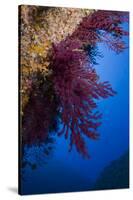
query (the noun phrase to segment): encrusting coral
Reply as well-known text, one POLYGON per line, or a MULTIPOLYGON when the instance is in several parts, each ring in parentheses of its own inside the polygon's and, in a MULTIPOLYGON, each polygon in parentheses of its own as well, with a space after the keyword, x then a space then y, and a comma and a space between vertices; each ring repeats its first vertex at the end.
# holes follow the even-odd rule
POLYGON ((71 34, 76 27, 80 22, 82 18, 93 11, 83 9, 61 8, 44 8, 36 6, 27 6, 23 5, 21 8, 21 23, 20 32, 21 36, 20 45, 21 49, 20 50, 21 74, 22 80, 22 110, 23 110, 28 101, 29 97, 29 87, 27 87, 27 79, 31 79, 30 78, 33 72, 37 72, 38 70, 46 76, 52 72, 48 68, 50 62, 48 54, 50 50, 53 43, 57 43, 64 39, 67 35, 71 34))

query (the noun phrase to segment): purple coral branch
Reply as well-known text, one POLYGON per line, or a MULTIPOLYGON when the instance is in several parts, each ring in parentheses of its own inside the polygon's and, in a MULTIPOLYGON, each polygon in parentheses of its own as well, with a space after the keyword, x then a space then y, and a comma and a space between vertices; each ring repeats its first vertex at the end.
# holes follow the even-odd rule
POLYGON ((90 138, 96 140, 99 136, 97 129, 101 123, 100 121, 101 115, 97 113, 94 113, 94 109, 96 109, 97 105, 95 100, 101 98, 107 98, 110 96, 114 96, 116 93, 112 88, 108 81, 104 82, 100 82, 97 74, 94 68, 89 62, 89 58, 87 58, 87 55, 83 48, 83 45, 86 44, 96 45, 97 42, 103 42, 107 44, 113 50, 117 52, 123 51, 125 45, 121 38, 121 36, 127 35, 127 32, 120 27, 119 26, 122 22, 127 21, 127 17, 125 13, 121 12, 97 11, 86 17, 83 20, 78 27, 71 36, 69 36, 58 44, 53 46, 51 67, 53 71, 53 80, 55 92, 59 98, 60 102, 61 114, 61 118, 64 125, 62 129, 58 134, 59 135, 64 134, 66 139, 70 136, 70 150, 74 144, 78 152, 84 156, 89 157, 88 151, 83 137, 85 135, 90 138))

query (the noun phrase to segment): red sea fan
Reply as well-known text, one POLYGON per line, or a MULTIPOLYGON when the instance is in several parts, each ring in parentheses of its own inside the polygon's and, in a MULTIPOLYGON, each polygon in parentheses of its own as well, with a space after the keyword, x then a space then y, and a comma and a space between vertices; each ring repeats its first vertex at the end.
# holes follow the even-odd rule
POLYGON ((51 84, 49 80, 44 80, 43 76, 39 73, 36 74, 35 82, 32 87, 32 90, 29 99, 29 101, 24 110, 24 115, 22 118, 22 128, 23 144, 30 145, 37 145, 43 143, 47 139, 50 128, 54 122, 54 118, 56 114, 57 103, 55 98, 51 84))
POLYGON ((125 44, 122 40, 122 36, 129 34, 120 27, 121 22, 126 22, 128 18, 127 13, 122 12, 106 11, 97 11, 84 18, 72 35, 67 37, 67 38, 56 45, 53 45, 51 67, 53 71, 53 80, 55 92, 60 100, 59 104, 60 106, 61 118, 63 123, 63 127, 59 134, 60 135, 64 134, 67 139, 70 135, 70 150, 73 144, 76 146, 77 151, 87 158, 89 156, 83 136, 86 136, 92 139, 97 139, 98 137, 97 129, 100 124, 99 119, 100 121, 101 115, 97 112, 93 112, 97 107, 96 100, 100 98, 107 98, 114 95, 115 93, 108 82, 100 82, 99 78, 95 70, 92 66, 90 54, 87 59, 87 53, 84 48, 85 45, 90 45, 90 47, 94 48, 98 42, 103 42, 107 44, 113 50, 118 53, 124 50, 125 44))
POLYGON ((104 42, 112 49, 117 52, 121 52, 126 47, 121 37, 128 34, 118 25, 127 20, 126 15, 120 12, 101 11, 97 11, 84 18, 72 35, 67 37, 58 44, 53 44, 53 47, 51 51, 51 62, 50 66, 52 74, 44 80, 44 78, 41 74, 37 74, 36 80, 34 82, 32 90, 30 95, 29 102, 25 108, 22 123, 22 137, 23 143, 30 145, 39 144, 44 142, 48 136, 50 128, 53 122, 54 117, 57 117, 58 111, 63 124, 63 129, 57 134, 60 135, 64 134, 66 139, 70 138, 70 151, 74 144, 77 150, 77 151, 85 157, 89 156, 84 137, 85 136, 94 140, 98 138, 98 134, 97 129, 100 125, 101 114, 97 110, 97 106, 96 101, 101 98, 107 98, 114 95, 115 93, 108 82, 100 82, 99 78, 93 66, 95 53, 95 47, 98 42, 104 42), (91 50, 91 53, 86 52, 91 50))
POLYGON ((83 137, 83 134, 92 139, 97 139, 98 137, 97 129, 100 124, 98 120, 101 116, 98 112, 94 113, 93 110, 97 108, 95 101, 95 99, 106 98, 115 94, 108 82, 100 82, 96 72, 93 67, 88 64, 86 54, 81 47, 81 43, 77 41, 72 41, 67 38, 66 40, 61 42, 57 46, 53 45, 52 60, 53 78, 55 93, 59 97, 60 101, 60 106, 61 118, 63 123, 63 127, 59 134, 60 135, 64 134, 66 139, 70 135, 70 149, 74 143, 75 144, 77 151, 83 155, 83 156, 88 157, 88 153, 83 137))
POLYGON ((87 44, 94 45, 98 42, 102 42, 106 43, 109 47, 118 53, 122 51, 125 47, 125 44, 123 40, 122 42, 122 36, 127 36, 128 34, 128 32, 124 30, 123 29, 120 25, 124 22, 128 22, 128 14, 127 12, 111 11, 105 11, 99 10, 94 12, 88 16, 83 18, 83 19, 76 30, 74 32, 71 37, 71 39, 75 39, 74 38, 81 40, 79 41, 82 41, 82 44, 87 44))

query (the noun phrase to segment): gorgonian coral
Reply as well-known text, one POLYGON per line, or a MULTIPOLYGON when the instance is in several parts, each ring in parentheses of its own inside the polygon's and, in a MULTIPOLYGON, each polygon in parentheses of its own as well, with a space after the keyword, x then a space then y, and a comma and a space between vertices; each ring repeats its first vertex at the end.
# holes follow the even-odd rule
POLYGON ((111 11, 103 11, 99 10, 97 11, 92 13, 88 16, 84 17, 83 19, 76 30, 75 30, 71 36, 72 39, 76 39, 80 40, 83 44, 87 44, 94 45, 98 42, 103 42, 109 46, 109 48, 110 48, 118 53, 122 51, 125 47, 125 44, 123 40, 122 41, 122 36, 127 36, 128 34, 128 32, 124 30, 123 29, 121 25, 124 22, 128 22, 128 14, 127 12, 111 11))
POLYGON ((55 117, 57 113, 57 107, 58 103, 54 94, 50 80, 44 78, 40 72, 38 72, 38 73, 34 75, 34 81, 32 84, 32 90, 29 96, 29 101, 26 106, 24 110, 24 115, 22 118, 22 130, 23 144, 30 145, 39 145, 44 142, 48 136, 49 131, 51 126, 53 126, 55 130, 55 117))
POLYGON ((83 9, 69 8, 58 8, 50 7, 34 6, 22 5, 20 8, 20 37, 21 35, 20 42, 20 56, 21 74, 22 88, 21 86, 22 104, 21 113, 23 114, 24 107, 25 107, 29 100, 29 95, 30 91, 27 87, 27 79, 31 79, 32 73, 39 71, 45 76, 46 76, 50 73, 49 68, 49 59, 48 53, 51 48, 51 43, 57 43, 66 38, 67 35, 71 35, 77 26, 82 20, 83 17, 88 15, 90 13, 94 10, 83 9))
POLYGON ((115 94, 108 82, 100 82, 95 70, 88 62, 85 52, 80 48, 80 43, 75 41, 66 40, 53 47, 53 53, 52 51, 53 59, 52 67, 53 71, 53 79, 55 91, 56 95, 59 96, 60 102, 60 109, 62 121, 64 125, 63 128, 58 135, 65 134, 66 139, 70 135, 70 147, 72 147, 72 144, 75 144, 78 152, 82 153, 84 156, 88 156, 88 152, 84 141, 82 136, 83 134, 90 138, 94 139, 98 139, 98 134, 96 130, 100 123, 98 120, 101 116, 99 113, 93 111, 97 106, 94 99, 106 98, 115 94))
POLYGON ((22 120, 22 144, 28 146, 37 145, 42 147, 45 143, 50 135, 50 130, 56 130, 56 119, 57 117, 61 119, 63 127, 58 133, 58 135, 65 135, 65 138, 70 140, 70 151, 73 145, 75 145, 77 151, 85 157, 89 157, 89 155, 84 136, 96 140, 99 136, 97 128, 101 125, 101 115, 97 110, 97 100, 101 98, 107 98, 110 96, 114 96, 115 92, 112 88, 108 81, 101 82, 94 66, 97 62, 96 61, 97 56, 101 56, 97 48, 97 44, 102 42, 117 53, 119 53, 125 49, 125 44, 122 37, 129 34, 122 28, 122 23, 128 21, 128 16, 126 12, 108 11, 95 11, 61 8, 51 8, 45 9, 37 7, 30 10, 30 7, 23 6, 20 32, 21 30, 21 74, 22 120))
POLYGON ((59 104, 63 126, 62 130, 57 134, 60 135, 64 134, 66 138, 70 137, 70 150, 73 144, 76 146, 77 151, 87 158, 89 156, 87 148, 83 137, 84 135, 92 139, 97 139, 98 137, 97 129, 100 124, 99 120, 101 116, 98 112, 94 112, 97 107, 96 99, 103 98, 107 98, 114 95, 115 93, 108 82, 100 82, 99 78, 92 64, 92 48, 94 48, 98 42, 104 42, 109 45, 109 47, 117 52, 121 52, 125 48, 125 44, 122 40, 122 36, 128 34, 118 25, 127 20, 126 14, 119 12, 98 11, 93 13, 87 17, 83 18, 83 21, 79 25, 79 26, 71 36, 69 36, 58 44, 54 44, 52 53, 51 62, 51 68, 53 71, 53 80, 55 92, 60 99, 59 104), (90 45, 90 53, 88 57, 85 49, 85 45, 90 45))

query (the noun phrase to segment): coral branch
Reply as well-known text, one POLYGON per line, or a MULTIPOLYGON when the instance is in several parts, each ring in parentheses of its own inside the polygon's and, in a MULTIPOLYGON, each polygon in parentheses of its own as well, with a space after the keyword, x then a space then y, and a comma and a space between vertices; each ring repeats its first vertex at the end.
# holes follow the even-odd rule
POLYGON ((97 11, 84 18, 72 35, 67 37, 66 39, 57 44, 53 44, 53 47, 51 61, 51 68, 53 72, 53 81, 55 93, 59 98, 60 101, 59 104, 61 114, 61 118, 64 125, 62 129, 58 135, 64 134, 66 138, 70 137, 70 150, 74 144, 76 147, 77 151, 85 157, 89 157, 88 151, 84 140, 83 136, 86 136, 94 140, 98 138, 97 128, 100 126, 101 122, 100 123, 101 115, 94 112, 97 108, 96 100, 102 98, 107 98, 110 96, 114 96, 115 92, 112 88, 108 81, 100 82, 99 78, 93 66, 94 61, 94 57, 97 53, 95 49, 97 42, 103 42, 107 44, 111 49, 119 53, 124 50, 125 46, 124 42, 123 42, 121 37, 128 34, 118 25, 127 20, 126 14, 122 12, 97 11), (86 45, 89 45, 87 49, 86 50, 86 45))
POLYGON ((100 82, 95 70, 92 66, 88 64, 87 60, 86 53, 80 49, 80 43, 75 41, 74 42, 70 40, 66 40, 53 47, 53 53, 52 51, 53 60, 52 64, 53 74, 53 80, 54 84, 55 92, 58 96, 60 100, 60 105, 62 116, 62 121, 64 125, 63 129, 60 131, 59 135, 64 134, 67 139, 71 135, 70 139, 71 146, 75 143, 77 151, 81 153, 88 158, 87 150, 82 135, 83 134, 92 139, 97 139, 98 137, 97 129, 101 123, 97 121, 102 116, 94 114, 93 109, 97 108, 95 101, 95 99, 106 98, 115 94, 108 82, 100 82), (74 50, 78 49, 82 51, 74 50))

